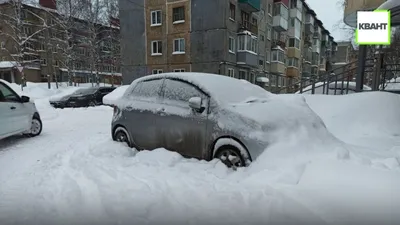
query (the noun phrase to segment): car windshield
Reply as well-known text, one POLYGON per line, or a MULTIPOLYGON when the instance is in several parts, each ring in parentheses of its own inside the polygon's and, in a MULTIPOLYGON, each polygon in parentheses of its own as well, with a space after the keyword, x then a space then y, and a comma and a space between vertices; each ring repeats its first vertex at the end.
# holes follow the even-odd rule
POLYGON ((73 93, 76 95, 84 95, 93 94, 99 89, 95 88, 82 88, 84 89, 80 89, 73 93))

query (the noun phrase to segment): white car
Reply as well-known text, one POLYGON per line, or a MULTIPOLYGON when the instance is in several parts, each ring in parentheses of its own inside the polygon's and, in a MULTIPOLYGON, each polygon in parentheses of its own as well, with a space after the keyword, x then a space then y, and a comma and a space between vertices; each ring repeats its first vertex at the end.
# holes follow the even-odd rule
POLYGON ((8 82, 0 79, 0 139, 20 134, 24 134, 30 137, 38 136, 42 131, 42 122, 40 116, 34 103, 30 101, 30 98, 26 96, 20 96, 9 86, 8 82))

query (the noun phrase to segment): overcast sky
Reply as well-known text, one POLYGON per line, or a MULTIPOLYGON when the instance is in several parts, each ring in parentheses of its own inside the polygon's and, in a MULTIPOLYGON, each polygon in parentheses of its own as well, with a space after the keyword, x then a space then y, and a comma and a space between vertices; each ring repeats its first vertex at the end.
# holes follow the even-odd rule
POLYGON ((337 42, 338 41, 343 40, 347 37, 344 31, 338 28, 338 23, 342 23, 343 27, 343 8, 339 4, 340 0, 306 0, 307 4, 316 12, 317 18, 323 22, 325 28, 330 31, 331 34, 337 42))

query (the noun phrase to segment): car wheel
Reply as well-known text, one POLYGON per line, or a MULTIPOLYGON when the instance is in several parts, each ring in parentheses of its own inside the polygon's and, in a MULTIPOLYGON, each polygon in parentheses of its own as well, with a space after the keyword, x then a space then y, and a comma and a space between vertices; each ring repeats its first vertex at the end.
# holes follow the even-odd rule
POLYGON ((215 158, 217 158, 221 160, 228 168, 232 168, 235 169, 239 167, 245 167, 246 165, 245 161, 243 157, 238 149, 232 146, 223 146, 218 149, 216 155, 215 153, 215 158))
POLYGON ((91 101, 89 103, 89 107, 95 107, 96 106, 95 102, 91 101))
POLYGON ((42 122, 39 117, 38 119, 38 117, 36 117, 36 116, 32 118, 32 121, 31 128, 28 134, 29 137, 33 137, 37 136, 41 134, 42 130, 43 127, 42 122))
POLYGON ((122 127, 117 127, 114 132, 113 137, 114 141, 126 143, 130 148, 131 146, 131 144, 130 137, 126 129, 122 127))

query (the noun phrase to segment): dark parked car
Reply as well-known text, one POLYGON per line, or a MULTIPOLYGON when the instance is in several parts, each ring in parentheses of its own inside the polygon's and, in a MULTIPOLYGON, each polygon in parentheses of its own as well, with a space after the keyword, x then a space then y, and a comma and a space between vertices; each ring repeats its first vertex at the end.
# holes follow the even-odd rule
POLYGON ((72 94, 70 95, 65 96, 59 100, 58 101, 50 100, 50 104, 54 107, 56 108, 77 107, 90 107, 94 106, 101 105, 103 104, 102 100, 104 96, 116 89, 113 87, 92 87, 90 88, 83 88, 79 89, 72 94))

